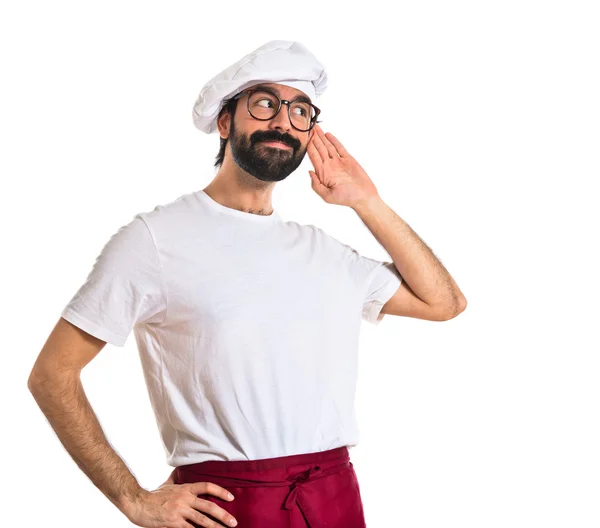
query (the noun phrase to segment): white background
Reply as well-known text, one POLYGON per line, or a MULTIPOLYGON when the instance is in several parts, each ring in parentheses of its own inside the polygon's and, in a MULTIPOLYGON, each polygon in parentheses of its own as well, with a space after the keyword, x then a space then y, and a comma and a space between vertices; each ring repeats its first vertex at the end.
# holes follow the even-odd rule
MULTIPOLYGON (((466 312, 444 323, 386 315, 379 328, 362 322, 357 410, 362 441, 350 451, 360 483, 369 528, 468 528, 599 527, 600 453, 598 192, 600 127, 599 18, 593 2, 463 1, 449 2, 284 2, 15 2, 3 4, 0 14, 2 83, 0 103, 2 200, 3 352, 2 386, 3 526, 124 527, 132 525, 74 464, 25 386, 30 369, 63 308, 85 278, 104 243, 136 214, 206 186, 213 178, 219 136, 200 133, 192 124, 191 108, 205 81, 271 39, 300 40, 329 68, 329 88, 316 102, 322 109, 322 129, 333 133, 368 172, 386 203, 419 234, 451 273, 468 300, 466 312)), ((145 488, 157 488, 170 472, 146 391, 135 343, 132 335, 123 349, 108 345, 81 374, 86 393, 110 441, 145 488)), ((370 258, 390 258, 351 209, 327 204, 311 189, 308 155, 298 170, 276 186, 272 203, 283 218, 318 225, 370 258)))

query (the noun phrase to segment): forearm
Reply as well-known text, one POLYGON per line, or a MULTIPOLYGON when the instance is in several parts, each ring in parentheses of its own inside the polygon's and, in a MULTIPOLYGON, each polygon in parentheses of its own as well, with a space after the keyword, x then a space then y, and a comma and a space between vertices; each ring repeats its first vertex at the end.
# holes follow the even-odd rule
POLYGON ((130 504, 145 490, 139 486, 138 482, 122 460, 113 449, 106 438, 99 422, 85 394, 79 375, 65 375, 58 379, 49 377, 38 379, 30 385, 30 391, 63 445, 78 466, 115 506, 125 513, 130 504))
POLYGON ((414 293, 424 302, 430 305, 446 306, 450 311, 459 311, 464 304, 464 297, 455 281, 429 248, 404 220, 399 217, 379 196, 375 196, 357 205, 353 208, 373 235, 390 255, 398 271, 414 293))

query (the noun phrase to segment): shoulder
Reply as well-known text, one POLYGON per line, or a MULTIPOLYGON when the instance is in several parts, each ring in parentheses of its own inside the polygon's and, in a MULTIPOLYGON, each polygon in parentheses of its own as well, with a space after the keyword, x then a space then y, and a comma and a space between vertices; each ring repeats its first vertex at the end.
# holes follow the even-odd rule
POLYGON ((155 223, 167 220, 171 217, 196 211, 199 209, 199 202, 196 192, 190 192, 179 196, 171 200, 155 205, 152 209, 139 212, 134 216, 142 218, 147 223, 155 223))
POLYGON ((188 229, 193 229, 202 223, 204 215, 202 206, 199 201, 195 192, 191 192, 179 196, 172 200, 155 205, 152 209, 137 212, 131 222, 132 228, 137 234, 145 237, 149 236, 156 244, 163 243, 176 233, 180 233, 188 229), (141 233, 145 229, 147 233, 141 233))
POLYGON ((285 224, 291 229, 295 229, 305 237, 314 239, 318 243, 341 247, 343 246, 348 247, 339 240, 332 236, 323 229, 313 224, 302 224, 292 221, 286 221, 285 224))

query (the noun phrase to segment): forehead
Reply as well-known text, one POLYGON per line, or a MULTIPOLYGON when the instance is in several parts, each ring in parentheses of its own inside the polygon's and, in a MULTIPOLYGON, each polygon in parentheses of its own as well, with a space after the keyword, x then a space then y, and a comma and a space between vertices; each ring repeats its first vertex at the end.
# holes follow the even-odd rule
POLYGON ((286 85, 275 83, 262 83, 251 86, 252 89, 266 88, 276 93, 282 98, 291 100, 297 98, 303 99, 307 102, 311 102, 310 98, 302 91, 286 85))

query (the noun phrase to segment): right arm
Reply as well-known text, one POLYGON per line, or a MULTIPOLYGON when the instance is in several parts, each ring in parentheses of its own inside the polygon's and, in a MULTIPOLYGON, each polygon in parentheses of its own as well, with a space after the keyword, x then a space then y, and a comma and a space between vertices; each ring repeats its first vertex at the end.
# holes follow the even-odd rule
POLYGON ((28 382, 28 388, 62 444, 79 467, 105 496, 126 515, 128 509, 145 490, 139 484, 124 462, 111 447, 87 398, 80 379, 81 370, 100 352, 106 343, 81 330, 61 317, 45 344, 31 372, 28 382))
POLYGON ((65 448, 79 467, 115 506, 135 525, 150 528, 170 528, 189 526, 188 519, 206 528, 230 527, 234 518, 227 510, 208 500, 199 498, 198 494, 209 494, 231 501, 228 490, 211 482, 197 482, 185 484, 175 484, 175 470, 158 489, 151 491, 141 487, 124 462, 111 447, 85 394, 80 377, 81 370, 100 352, 106 343, 82 330, 61 317, 48 338, 34 365, 28 380, 28 388, 65 448), (203 514, 211 514, 215 521, 203 514))

